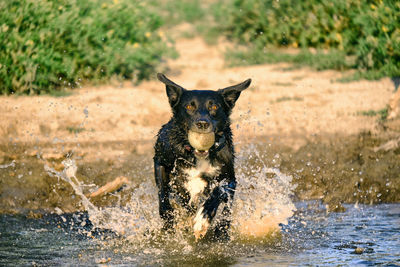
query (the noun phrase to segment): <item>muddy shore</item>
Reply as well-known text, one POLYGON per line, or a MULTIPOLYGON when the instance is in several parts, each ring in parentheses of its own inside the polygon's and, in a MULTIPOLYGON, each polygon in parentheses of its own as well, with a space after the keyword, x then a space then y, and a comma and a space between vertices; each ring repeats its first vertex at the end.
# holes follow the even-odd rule
MULTIPOLYGON (((263 154, 263 161, 267 166, 279 168, 283 172, 293 176, 293 181, 297 186, 294 192, 294 199, 302 200, 319 199, 326 204, 328 209, 334 211, 341 211, 343 203, 360 203, 373 204, 400 201, 400 148, 376 150, 381 146, 393 139, 370 133, 361 133, 353 136, 317 138, 296 150, 278 142, 265 142, 265 138, 254 141, 256 149, 263 154)), ((64 168, 62 160, 68 157, 75 158, 78 167, 77 178, 86 186, 83 191, 87 194, 120 176, 127 177, 130 183, 124 187, 122 191, 116 194, 108 194, 92 199, 95 204, 100 206, 115 205, 122 205, 128 201, 132 192, 140 183, 153 178, 152 161, 152 153, 138 154, 135 150, 135 146, 130 142, 120 143, 96 144, 100 148, 111 149, 131 148, 131 152, 113 159, 101 159, 86 161, 79 153, 75 154, 71 150, 67 153, 45 159, 38 154, 34 155, 24 154, 31 149, 29 145, 14 145, 10 147, 1 146, 1 150, 8 153, 0 169, 0 185, 1 189, 0 206, 0 213, 14 213, 33 214, 53 212, 72 212, 82 209, 80 202, 80 197, 76 196, 70 184, 55 177, 50 177, 44 168, 45 165, 61 172, 64 168)), ((90 147, 95 144, 86 144, 90 147)))
MULTIPOLYGON (((400 201, 400 123, 398 118, 382 122, 376 112, 385 108, 393 92, 394 87, 390 79, 344 83, 336 82, 344 74, 332 71, 317 72, 307 69, 290 69, 286 64, 252 66, 231 68, 225 67, 223 58, 224 44, 209 46, 200 38, 182 40, 176 44, 181 56, 176 60, 167 61, 164 69, 171 79, 189 89, 218 89, 249 78, 253 78, 253 85, 239 98, 232 116, 232 122, 238 152, 253 144, 262 155, 264 163, 292 176, 297 186, 293 198, 298 199, 319 199, 328 205, 329 210, 342 211, 342 203, 375 203, 400 201)), ((158 128, 170 118, 170 110, 163 85, 153 80, 137 85, 127 82, 99 87, 84 87, 63 97, 39 96, 0 96, 0 113, 2 117, 0 124, 0 213, 21 213, 33 215, 48 212, 72 212, 81 209, 80 200, 69 184, 48 175, 43 166, 48 166, 60 172, 63 168, 62 161, 67 158, 74 159, 78 167, 77 177, 84 185, 84 193, 89 193, 120 176, 128 177, 129 183, 119 192, 92 199, 97 206, 121 205, 129 200, 130 193, 141 182, 153 178, 152 161, 152 148, 158 128)))

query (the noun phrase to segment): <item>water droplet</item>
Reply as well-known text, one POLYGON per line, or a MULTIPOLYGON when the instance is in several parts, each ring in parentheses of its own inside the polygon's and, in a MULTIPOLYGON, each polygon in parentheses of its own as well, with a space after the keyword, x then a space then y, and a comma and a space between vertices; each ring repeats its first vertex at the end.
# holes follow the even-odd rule
POLYGON ((85 107, 83 111, 85 115, 86 118, 88 118, 88 114, 89 114, 87 107, 85 107))

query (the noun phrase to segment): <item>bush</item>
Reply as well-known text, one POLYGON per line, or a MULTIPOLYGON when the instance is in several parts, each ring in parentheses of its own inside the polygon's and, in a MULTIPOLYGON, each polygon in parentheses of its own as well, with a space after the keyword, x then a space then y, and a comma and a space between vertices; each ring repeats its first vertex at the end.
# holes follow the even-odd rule
POLYGON ((343 58, 334 64, 338 69, 349 68, 356 68, 367 73, 375 72, 374 77, 389 76, 400 76, 400 2, 392 0, 339 0, 335 1, 325 0, 298 1, 288 0, 242 0, 226 1, 222 0, 214 6, 214 14, 218 27, 226 36, 243 44, 251 44, 251 48, 262 52, 265 48, 278 47, 313 48, 336 51, 335 54, 342 54, 343 58), (342 66, 337 66, 338 62, 343 62, 342 66))
POLYGON ((15 93, 27 93, 31 94, 48 93, 63 87, 77 87, 81 81, 105 81, 114 76, 130 79, 134 78, 140 80, 148 78, 160 62, 162 57, 172 55, 173 51, 167 46, 162 33, 157 31, 162 23, 160 17, 148 10, 142 1, 128 0, 75 0, 71 1, 67 0, 9 0, 0 2, 0 93, 6 94, 15 93))

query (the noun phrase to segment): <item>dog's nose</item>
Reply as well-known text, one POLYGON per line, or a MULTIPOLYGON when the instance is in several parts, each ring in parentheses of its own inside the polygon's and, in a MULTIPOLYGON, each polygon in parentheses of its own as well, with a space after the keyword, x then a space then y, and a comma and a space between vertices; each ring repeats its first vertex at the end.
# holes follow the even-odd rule
POLYGON ((201 130, 205 130, 209 128, 210 124, 210 123, 204 120, 201 120, 196 123, 197 128, 201 130))

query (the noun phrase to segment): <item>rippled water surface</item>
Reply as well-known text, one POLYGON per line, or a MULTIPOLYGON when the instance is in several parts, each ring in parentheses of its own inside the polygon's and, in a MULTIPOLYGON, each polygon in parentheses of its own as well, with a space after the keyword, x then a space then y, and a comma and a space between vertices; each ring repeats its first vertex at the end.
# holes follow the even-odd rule
MULTIPOLYGON (((343 266, 366 265, 381 265, 396 266, 400 265, 400 204, 360 205, 345 205, 345 212, 331 213, 319 202, 293 202, 293 191, 295 186, 292 181, 292 176, 282 173, 279 169, 267 167, 263 156, 251 146, 238 155, 236 176, 238 183, 234 200, 231 233, 231 242, 220 243, 203 240, 195 242, 190 218, 183 217, 176 225, 175 233, 167 234, 160 231, 162 224, 158 214, 157 190, 152 178, 137 181, 128 191, 113 192, 113 196, 119 199, 122 194, 129 194, 130 199, 126 204, 117 203, 103 207, 96 206, 84 193, 85 184, 76 177, 77 168, 76 161, 69 159, 63 161, 64 169, 60 172, 44 164, 44 169, 54 179, 54 183, 66 183, 73 188, 75 195, 80 198, 85 212, 69 214, 62 213, 61 209, 55 208, 56 213, 46 215, 39 219, 33 219, 20 215, 0 215, 0 266, 19 266, 23 265, 56 266, 62 265, 77 266, 105 265, 113 266, 260 266, 339 265, 343 266)), ((151 173, 143 173, 147 177, 151 177, 151 173)), ((218 211, 214 223, 218 219, 218 211)))
POLYGON ((316 202, 296 202, 297 210, 286 225, 281 226, 282 235, 261 240, 234 241, 224 244, 206 243, 195 243, 189 239, 164 236, 152 237, 150 233, 144 233, 144 238, 137 242, 111 231, 95 229, 88 219, 88 214, 53 215, 38 219, 28 219, 22 216, 1 215, 0 220, 0 265, 91 265, 105 263, 112 266, 153 265, 194 265, 211 264, 240 266, 291 265, 372 265, 379 264, 396 266, 400 265, 400 204, 386 204, 369 206, 361 205, 347 205, 345 213, 326 213, 325 209, 316 202))

